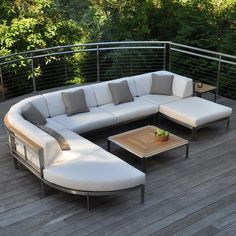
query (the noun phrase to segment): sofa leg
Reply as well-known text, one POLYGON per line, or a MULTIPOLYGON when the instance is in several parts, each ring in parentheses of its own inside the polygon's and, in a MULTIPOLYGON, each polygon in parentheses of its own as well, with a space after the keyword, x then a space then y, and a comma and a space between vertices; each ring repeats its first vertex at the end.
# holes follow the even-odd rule
POLYGON ((159 111, 156 115, 157 119, 157 124, 161 124, 161 113, 159 111))
POLYGON ((227 129, 229 129, 230 122, 230 118, 228 118, 227 121, 227 129))
POLYGON ((154 125, 159 124, 159 113, 155 113, 157 114, 154 114, 153 121, 154 125))
POLYGON ((90 211, 91 207, 91 200, 89 195, 86 195, 87 206, 87 210, 90 211))
POLYGON ((141 187, 141 203, 143 204, 145 200, 145 187, 143 184, 141 187))
POLYGON ((189 155, 189 142, 186 146, 186 159, 188 159, 189 155))
POLYGON ((192 128, 192 140, 193 142, 196 138, 197 129, 196 128, 192 128))
POLYGON ((45 186, 45 185, 42 179, 41 181, 41 194, 43 199, 46 195, 45 186))
POLYGON ((18 162, 16 158, 14 156, 13 158, 14 168, 17 169, 19 169, 18 164, 18 162))

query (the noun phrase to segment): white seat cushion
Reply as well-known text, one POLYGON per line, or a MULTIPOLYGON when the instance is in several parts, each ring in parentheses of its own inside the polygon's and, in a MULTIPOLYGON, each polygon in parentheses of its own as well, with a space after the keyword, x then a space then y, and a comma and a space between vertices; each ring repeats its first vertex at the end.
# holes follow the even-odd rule
POLYGON ((155 104, 158 108, 158 110, 160 105, 169 103, 179 100, 179 98, 174 96, 159 95, 153 94, 150 94, 142 96, 139 98, 150 103, 155 104))
POLYGON ((57 116, 52 117, 51 119, 55 121, 62 125, 66 128, 71 130, 77 133, 82 133, 86 132, 100 128, 107 127, 107 126, 115 124, 116 120, 116 119, 112 114, 105 111, 97 107, 92 107, 94 108, 90 108, 90 112, 82 113, 77 114, 72 116, 68 116, 65 114, 57 116))
POLYGON ((94 152, 98 149, 100 149, 101 148, 97 145, 86 139, 74 132, 68 129, 64 129, 57 132, 59 133, 66 139, 69 144, 72 151, 79 151, 77 152, 81 154, 79 155, 84 155, 85 153, 94 152))
POLYGON ((184 123, 192 127, 197 127, 208 123, 211 122, 228 117, 232 114, 232 109, 228 107, 197 97, 188 97, 190 98, 181 99, 175 102, 166 104, 160 106, 160 112, 166 115, 184 123))
POLYGON ((59 131, 65 129, 64 125, 61 124, 55 121, 50 118, 48 118, 46 119, 47 123, 46 122, 45 126, 54 130, 58 132, 59 131))
POLYGON ((56 131, 64 137, 69 144, 70 146, 70 150, 64 151, 63 151, 58 155, 55 163, 52 164, 77 160, 80 157, 92 152, 97 153, 95 152, 101 148, 99 146, 84 138, 76 133, 72 131, 67 129, 62 129, 64 130, 56 131))
POLYGON ((120 104, 118 105, 114 105, 113 103, 100 106, 100 108, 112 114, 116 117, 118 123, 119 123, 136 119, 140 118, 157 113, 159 108, 155 105, 151 103, 145 101, 138 97, 139 98, 135 98, 133 102, 129 102, 120 104))
POLYGON ((60 163, 55 164, 48 167, 43 170, 44 178, 48 181, 55 184, 71 189, 87 191, 113 191, 125 189, 135 187, 145 183, 145 174, 131 166, 117 157, 111 154, 100 148, 99 150, 78 157, 77 160, 60 163))

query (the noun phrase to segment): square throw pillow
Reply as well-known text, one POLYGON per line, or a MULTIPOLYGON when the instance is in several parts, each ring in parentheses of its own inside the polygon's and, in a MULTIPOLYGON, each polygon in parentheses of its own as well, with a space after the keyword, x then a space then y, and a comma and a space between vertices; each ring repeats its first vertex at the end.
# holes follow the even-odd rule
POLYGON ((152 81, 151 92, 152 94, 167 95, 173 95, 172 90, 172 85, 174 77, 174 75, 160 75, 153 73, 152 76, 152 81))
POLYGON ((25 117, 23 118, 35 125, 45 125, 47 122, 45 118, 42 114, 33 104, 29 103, 23 110, 22 112, 22 116, 25 117))
POLYGON ((61 149, 61 150, 65 151, 70 150, 70 146, 66 139, 60 134, 54 130, 48 127, 42 125, 38 125, 39 128, 51 136, 56 139, 61 149))
POLYGON ((117 83, 108 83, 108 85, 112 95, 114 104, 117 105, 122 103, 134 101, 134 99, 129 88, 128 83, 125 79, 124 81, 117 83))
POLYGON ((62 92, 62 98, 65 106, 66 112, 67 115, 70 116, 78 113, 89 112, 89 109, 86 102, 84 91, 83 89, 81 89, 71 92, 62 92))

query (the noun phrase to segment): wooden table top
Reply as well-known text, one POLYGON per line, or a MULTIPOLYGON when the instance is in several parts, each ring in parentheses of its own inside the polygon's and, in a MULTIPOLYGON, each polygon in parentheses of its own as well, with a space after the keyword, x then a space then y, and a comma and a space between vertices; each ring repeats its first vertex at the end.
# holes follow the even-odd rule
POLYGON ((201 88, 197 87, 197 83, 195 83, 195 92, 198 93, 204 93, 214 90, 216 90, 216 87, 206 84, 203 83, 201 88))
POLYGON ((109 137, 108 140, 127 150, 132 153, 141 158, 147 158, 178 147, 185 145, 189 143, 189 141, 170 133, 169 138, 167 141, 158 141, 155 136, 155 132, 158 127, 149 125, 151 126, 147 126, 126 132, 116 135, 109 137))

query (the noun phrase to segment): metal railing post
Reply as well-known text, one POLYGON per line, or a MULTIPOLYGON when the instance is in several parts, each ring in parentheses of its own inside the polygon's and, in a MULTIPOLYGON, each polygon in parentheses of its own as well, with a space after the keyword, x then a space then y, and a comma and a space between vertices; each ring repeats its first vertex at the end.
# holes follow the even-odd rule
POLYGON ((2 96, 2 100, 5 101, 5 97, 4 86, 2 72, 2 68, 0 65, 0 80, 1 84, 2 96))
POLYGON ((172 63, 171 56, 172 56, 171 51, 171 43, 169 43, 169 63, 168 70, 171 71, 171 61, 172 63))
POLYGON ((216 91, 217 97, 219 94, 219 86, 220 80, 221 66, 221 61, 222 57, 223 56, 219 55, 218 68, 217 74, 216 87, 216 91))
POLYGON ((166 70, 166 42, 164 45, 164 52, 163 65, 163 70, 166 70))
POLYGON ((32 75, 33 87, 33 92, 36 92, 36 86, 35 75, 34 64, 34 60, 33 53, 31 53, 31 71, 32 75))
POLYGON ((131 50, 131 54, 130 57, 131 55, 131 59, 130 72, 130 76, 134 75, 133 74, 133 52, 131 48, 130 52, 131 50))
POLYGON ((100 65, 99 50, 99 45, 97 45, 97 52, 96 50, 97 54, 97 82, 100 82, 100 65))
POLYGON ((64 53, 64 63, 65 77, 65 81, 67 81, 68 77, 67 72, 67 68, 66 57, 64 53))

